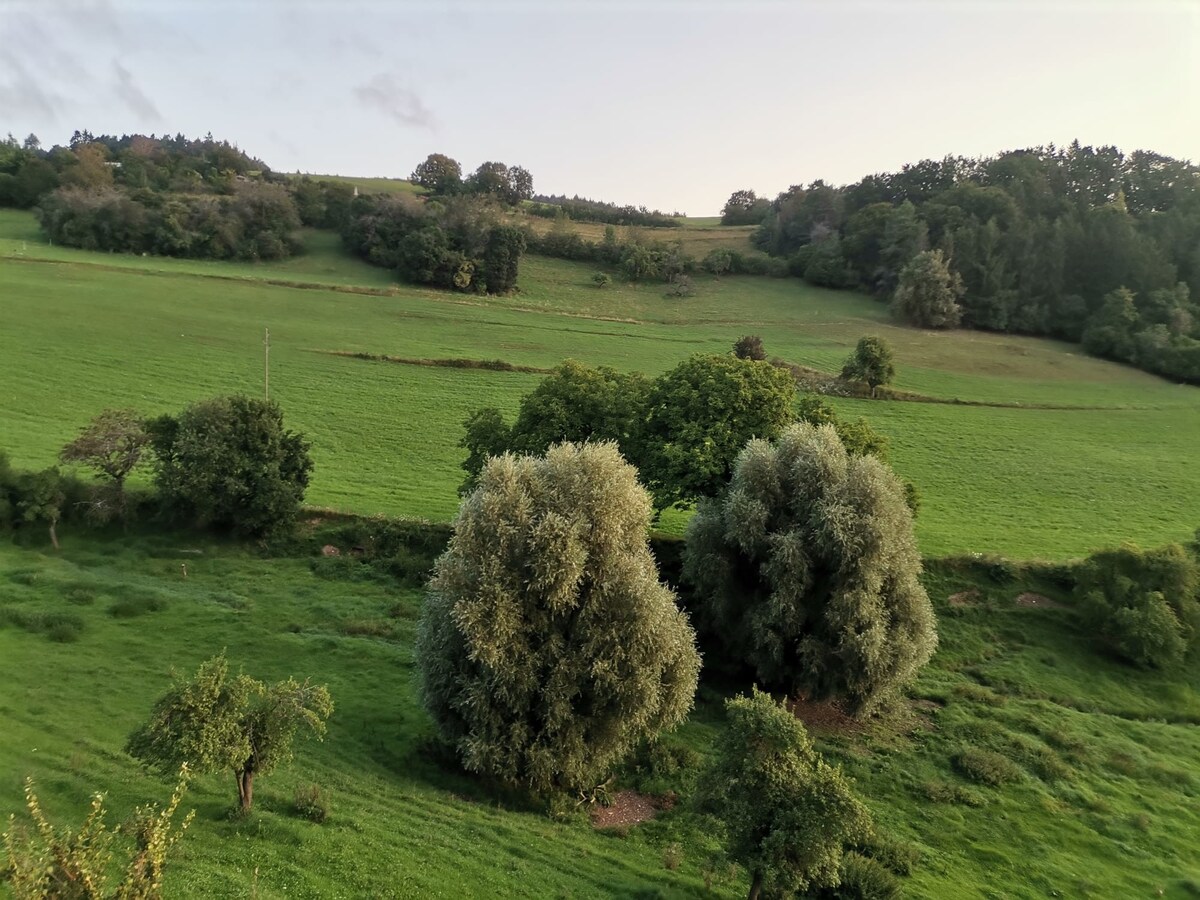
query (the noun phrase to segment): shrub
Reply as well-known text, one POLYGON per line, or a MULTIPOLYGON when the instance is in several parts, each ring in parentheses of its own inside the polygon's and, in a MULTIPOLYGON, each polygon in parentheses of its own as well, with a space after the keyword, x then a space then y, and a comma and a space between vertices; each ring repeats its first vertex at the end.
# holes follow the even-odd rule
POLYGON ((128 821, 109 830, 104 821, 103 793, 93 795, 90 812, 78 832, 56 828, 46 819, 30 779, 25 786, 26 806, 35 828, 32 834, 17 825, 13 816, 3 838, 7 862, 0 871, 9 883, 15 900, 44 900, 48 898, 118 898, 122 900, 154 900, 163 896, 163 872, 169 851, 189 827, 195 812, 189 812, 177 829, 171 822, 186 790, 189 769, 184 764, 179 771, 177 785, 167 806, 161 809, 152 804, 136 808, 128 821), (110 888, 114 839, 123 832, 133 837, 136 849, 129 861, 118 861, 124 873, 114 890, 110 888))
POLYGON ((651 501, 613 443, 558 445, 541 458, 506 455, 487 461, 475 491, 461 505, 448 550, 437 562, 418 631, 417 654, 423 699, 443 739, 454 747, 466 769, 539 791, 592 788, 642 740, 678 723, 691 709, 700 666, 692 629, 669 588, 660 583, 647 541, 651 501))
POLYGON ((815 900, 896 900, 902 893, 900 883, 896 876, 877 860, 854 851, 849 851, 842 858, 839 883, 836 888, 826 888, 810 895, 815 900))
POLYGON ((991 786, 1000 786, 1021 779, 1021 770, 1008 758, 994 751, 973 747, 966 747, 953 757, 952 762, 957 771, 968 779, 991 786))
POLYGON ((612 276, 605 272, 595 272, 592 277, 592 281, 596 286, 597 288, 602 289, 609 287, 612 283, 612 276))
POLYGON ((161 611, 166 608, 166 601, 158 595, 149 593, 132 593, 110 605, 108 612, 115 618, 131 618, 153 612, 161 611))
POLYGON ((1083 562, 1076 572, 1076 595, 1081 601, 1085 616, 1100 641, 1126 659, 1140 666, 1161 668, 1178 664, 1196 641, 1200 623, 1200 570, 1195 559, 1177 543, 1145 552, 1132 545, 1098 552, 1083 562))
POLYGON ((737 340, 734 345, 734 355, 741 359, 746 359, 760 361, 766 359, 767 355, 761 337, 757 335, 745 335, 737 340))
POLYGON ((859 713, 868 712, 915 677, 938 643, 932 606, 918 579, 922 567, 902 486, 891 470, 873 456, 850 456, 831 426, 791 426, 776 443, 753 439, 738 457, 730 488, 720 499, 702 502, 688 528, 684 578, 693 584, 714 629, 732 655, 753 668, 759 681, 794 695, 797 691, 811 698, 842 697, 859 713))
POLYGON ((329 815, 329 806, 328 801, 322 789, 315 784, 297 786, 292 807, 298 816, 318 824, 325 822, 329 815))

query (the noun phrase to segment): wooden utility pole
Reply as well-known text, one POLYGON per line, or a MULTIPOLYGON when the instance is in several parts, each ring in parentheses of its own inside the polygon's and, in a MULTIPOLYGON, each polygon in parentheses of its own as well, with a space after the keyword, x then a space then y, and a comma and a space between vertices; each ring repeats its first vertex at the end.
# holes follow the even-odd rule
POLYGON ((270 341, 269 328, 264 328, 264 399, 269 401, 269 359, 270 341))

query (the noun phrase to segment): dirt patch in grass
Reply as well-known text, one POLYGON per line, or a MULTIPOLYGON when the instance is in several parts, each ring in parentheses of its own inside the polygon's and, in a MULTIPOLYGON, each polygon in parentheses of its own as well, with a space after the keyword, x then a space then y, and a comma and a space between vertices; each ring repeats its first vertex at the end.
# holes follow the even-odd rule
POLYGON ((631 790, 622 790, 615 795, 608 806, 597 805, 589 812, 593 826, 597 828, 627 828, 653 818, 660 809, 658 801, 651 796, 631 790))
POLYGON ((1064 604, 1060 603, 1042 595, 1032 592, 1023 592, 1017 597, 1015 601, 1018 606, 1025 607, 1050 608, 1065 608, 1064 604))
POLYGON ((959 608, 972 607, 978 605, 981 595, 978 589, 972 588, 968 590, 955 593, 949 596, 947 601, 949 606, 959 608))
POLYGON ((828 732, 849 733, 861 731, 864 724, 852 717, 837 701, 816 701, 803 698, 788 700, 787 707, 808 729, 828 732))

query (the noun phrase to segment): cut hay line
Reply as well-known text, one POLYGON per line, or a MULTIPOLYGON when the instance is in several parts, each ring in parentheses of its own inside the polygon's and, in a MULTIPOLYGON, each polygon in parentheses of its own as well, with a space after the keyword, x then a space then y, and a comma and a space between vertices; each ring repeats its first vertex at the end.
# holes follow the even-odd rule
POLYGON ((440 359, 418 358, 409 358, 355 351, 312 349, 307 352, 371 361, 377 361, 416 366, 469 369, 530 374, 549 374, 553 369, 514 364, 501 359, 481 360, 462 358, 444 358, 440 359))

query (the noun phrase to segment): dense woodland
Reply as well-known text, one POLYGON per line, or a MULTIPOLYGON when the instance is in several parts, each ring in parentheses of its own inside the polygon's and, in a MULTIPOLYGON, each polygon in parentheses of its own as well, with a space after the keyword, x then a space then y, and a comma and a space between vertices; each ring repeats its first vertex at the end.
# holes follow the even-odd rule
POLYGON ((760 224, 753 242, 771 255, 787 259, 792 272, 817 285, 836 288, 859 287, 887 300, 894 297, 906 265, 923 252, 940 250, 951 277, 947 285, 960 314, 941 317, 941 324, 1050 336, 1081 343, 1090 353, 1128 362, 1175 379, 1200 382, 1200 169, 1190 163, 1144 151, 1125 154, 1114 147, 1083 147, 1076 142, 1065 148, 1039 147, 975 159, 956 157, 924 161, 837 188, 819 180, 790 188, 768 204, 748 190, 731 195, 722 220, 729 224, 760 224))

